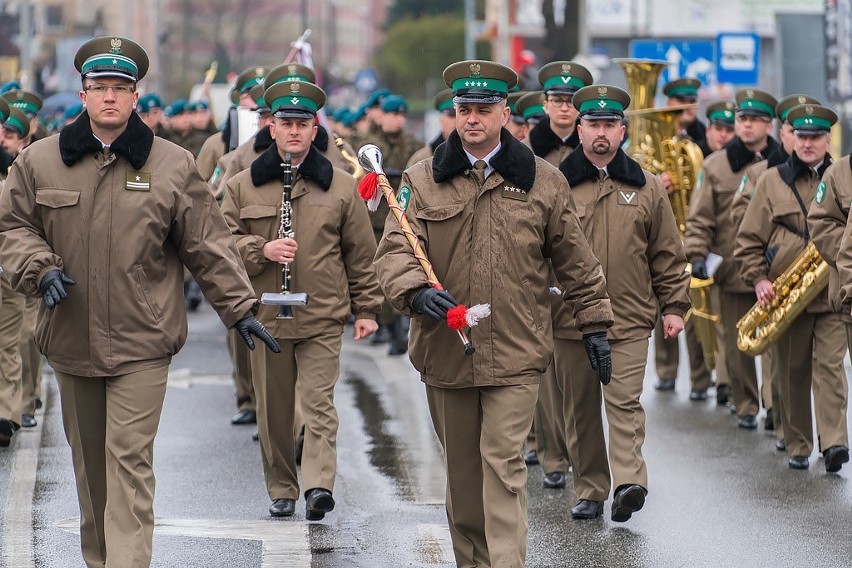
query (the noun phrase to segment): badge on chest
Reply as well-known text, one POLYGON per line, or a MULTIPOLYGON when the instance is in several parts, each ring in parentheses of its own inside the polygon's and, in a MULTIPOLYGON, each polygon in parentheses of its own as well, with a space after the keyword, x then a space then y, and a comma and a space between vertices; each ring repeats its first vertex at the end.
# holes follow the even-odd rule
POLYGON ((151 187, 151 180, 152 174, 149 172, 130 170, 126 171, 126 182, 125 189, 133 191, 150 191, 151 187))
POLYGON ((618 190, 617 195, 617 203, 620 205, 637 206, 638 202, 637 191, 632 191, 618 190))
POLYGON ((513 186, 504 186, 501 190, 501 197, 505 199, 509 199, 526 202, 528 201, 528 193, 521 189, 513 186))

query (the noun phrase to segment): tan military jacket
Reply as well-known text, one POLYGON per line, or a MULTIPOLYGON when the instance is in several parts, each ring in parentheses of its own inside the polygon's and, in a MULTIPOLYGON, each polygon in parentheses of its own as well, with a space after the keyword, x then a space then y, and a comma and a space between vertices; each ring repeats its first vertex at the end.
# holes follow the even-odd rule
POLYGON ((753 195, 758 178, 768 169, 783 164, 789 157, 779 144, 777 148, 766 160, 758 162, 747 167, 744 174, 741 179, 737 192, 732 201, 731 208, 731 218, 736 231, 739 229, 749 203, 753 195))
POLYGON ((549 119, 545 118, 530 130, 530 134, 522 143, 534 151, 535 155, 542 158, 549 163, 557 167, 579 145, 579 138, 576 128, 568 138, 563 140, 556 135, 550 127, 549 119))
POLYGON ((126 131, 111 145, 112 151, 104 154, 85 117, 64 128, 59 136, 48 137, 26 148, 16 159, 0 201, 0 262, 17 290, 31 297, 41 297, 38 286, 46 272, 60 268, 77 281, 68 288, 68 296, 51 312, 41 302, 35 340, 55 370, 81 376, 113 376, 165 366, 184 343, 188 330, 183 295, 184 265, 189 269, 228 328, 253 311, 256 301, 229 230, 210 191, 197 170, 191 154, 154 135, 133 112, 126 131))
POLYGON ((812 240, 820 253, 832 269, 828 287, 829 299, 836 311, 841 311, 845 320, 849 315, 849 309, 842 309, 841 278, 838 270, 843 244, 843 233, 849 217, 849 210, 852 203, 852 162, 848 155, 833 163, 826 169, 809 210, 808 223, 812 240))
POLYGON ((382 289, 395 307, 412 317, 409 356, 426 384, 445 388, 538 383, 552 358, 552 329, 549 294, 550 262, 582 333, 603 331, 612 325, 612 314, 603 273, 586 240, 571 206, 567 182, 557 169, 536 157, 504 129, 501 136, 501 149, 490 162, 495 169, 480 189, 456 132, 438 148, 434 157, 417 163, 403 175, 401 194, 411 193, 406 211, 414 233, 419 237, 439 279, 456 300, 466 305, 491 304, 491 316, 469 331, 477 353, 466 357, 456 333, 444 323, 413 313, 411 304, 417 291, 429 285, 395 219, 390 216, 373 263, 382 289))
POLYGON ((446 140, 440 132, 437 137, 433 139, 430 143, 416 151, 409 159, 406 168, 408 168, 420 161, 432 157, 436 148, 446 140))
MULTIPOLYGON (((299 167, 292 189, 293 229, 299 246, 295 261, 291 263, 291 291, 309 293, 308 305, 293 307, 293 320, 277 320, 278 306, 261 306, 258 317, 274 337, 286 339, 308 338, 324 332, 340 330, 351 313, 357 318, 375 319, 383 299, 372 268, 372 260, 376 247, 364 203, 353 190, 354 178, 342 170, 333 167, 314 147, 299 167)), ((265 292, 280 292, 282 284, 282 265, 265 259, 262 250, 264 243, 278 238, 281 219, 282 185, 281 159, 274 143, 247 169, 234 176, 227 184, 222 211, 232 232, 258 298, 265 292)))
MULTIPOLYGON (((744 281, 753 288, 760 280, 767 279, 773 281, 786 270, 806 247, 810 237, 805 212, 814 199, 821 177, 800 161, 794 152, 786 163, 769 169, 759 178, 736 239, 735 255, 737 262, 741 268, 744 281), (791 184, 795 184, 801 203, 791 188, 791 184), (768 263, 767 253, 773 262, 768 263)), ((809 313, 828 313, 834 311, 828 303, 827 290, 823 292, 808 308, 809 313)), ((818 171, 823 172, 826 165, 818 171)))
MULTIPOLYGON (((586 238, 603 268, 615 318, 608 335, 612 339, 648 338, 659 317, 659 312, 683 316, 689 308, 689 275, 685 272, 686 260, 669 199, 658 178, 646 171, 620 149, 607 168, 608 176, 601 180, 598 170, 579 149, 562 162, 560 169, 569 183, 579 219, 586 238)), ((553 306, 554 336, 561 339, 581 339, 572 316, 564 302, 554 301, 553 306)))
POLYGON ((201 175, 208 183, 214 172, 218 161, 225 153, 225 144, 222 138, 222 132, 216 132, 208 137, 203 144, 196 159, 196 164, 201 175))
POLYGON ((733 257, 736 236, 736 232, 731 213, 731 205, 747 166, 760 161, 773 152, 777 145, 773 138, 768 138, 768 146, 760 157, 747 149, 737 136, 724 148, 707 157, 700 172, 690 202, 684 238, 684 246, 687 259, 705 258, 710 251, 722 256, 723 261, 715 275, 715 280, 724 291, 731 293, 746 293, 754 291, 742 279, 733 257))

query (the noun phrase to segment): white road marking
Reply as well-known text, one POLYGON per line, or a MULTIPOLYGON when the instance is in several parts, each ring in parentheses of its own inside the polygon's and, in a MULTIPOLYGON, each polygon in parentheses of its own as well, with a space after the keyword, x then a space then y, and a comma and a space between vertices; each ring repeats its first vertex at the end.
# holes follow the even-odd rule
POLYGON ((417 526, 417 549, 423 561, 428 564, 454 564, 455 560, 450 533, 447 525, 427 524, 421 524, 417 526))
MULTIPOLYGON (((262 568, 290 567, 295 568, 310 568, 312 557, 307 523, 283 521, 195 520, 191 519, 156 519, 154 536, 171 536, 260 541, 262 545, 262 555, 261 564, 262 568)), ((79 518, 70 518, 58 522, 56 526, 62 530, 74 534, 79 534, 79 518)))
POLYGON ((36 412, 37 426, 30 429, 21 429, 13 436, 13 442, 8 451, 12 451, 14 455, 9 480, 9 486, 5 507, 5 518, 0 541, 0 566, 34 566, 33 533, 33 500, 44 420, 44 414, 47 403, 49 389, 46 385, 42 390, 43 408, 36 412))
POLYGON ((229 386, 233 386, 233 380, 231 375, 195 374, 188 368, 181 368, 177 369, 170 369, 168 377, 168 387, 174 388, 178 388, 186 390, 195 385, 229 386))

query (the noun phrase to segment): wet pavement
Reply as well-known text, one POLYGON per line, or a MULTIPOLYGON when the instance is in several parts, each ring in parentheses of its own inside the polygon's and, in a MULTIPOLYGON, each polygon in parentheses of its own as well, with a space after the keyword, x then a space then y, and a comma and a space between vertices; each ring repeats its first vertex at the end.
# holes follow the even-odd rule
MULTIPOLYGON (((223 327, 207 305, 190 318, 191 340, 175 360, 155 451, 157 529, 154 542, 153 567, 265 567, 270 566, 351 567, 454 566, 443 506, 444 485, 440 452, 430 423, 423 386, 405 358, 386 358, 383 348, 353 342, 347 328, 336 399, 339 414, 337 506, 321 523, 305 523, 302 499, 292 520, 270 520, 258 445, 251 441, 253 426, 231 426, 228 419, 235 410, 223 327)), ((575 501, 570 481, 566 490, 543 490, 541 467, 531 466, 528 484, 529 536, 528 567, 812 566, 852 566, 849 528, 852 524, 851 466, 836 474, 826 474, 821 459, 814 453, 809 471, 792 471, 761 425, 756 431, 739 430, 732 414, 711 401, 689 402, 687 370, 682 368, 676 393, 656 393, 652 363, 646 376, 647 439, 644 452, 649 471, 649 494, 644 509, 623 525, 609 521, 609 500, 602 520, 572 521, 569 512, 575 501)), ((31 561, 22 563, 6 529, 0 539, 0 566, 14 568, 29 566, 60 568, 83 566, 76 529, 78 513, 69 450, 63 434, 55 385, 51 375, 45 374, 46 406, 40 417, 40 428, 21 433, 14 445, 37 448, 38 466, 34 490, 21 496, 19 472, 11 479, 14 452, 0 449, 0 523, 20 534, 21 502, 31 503, 31 561)))

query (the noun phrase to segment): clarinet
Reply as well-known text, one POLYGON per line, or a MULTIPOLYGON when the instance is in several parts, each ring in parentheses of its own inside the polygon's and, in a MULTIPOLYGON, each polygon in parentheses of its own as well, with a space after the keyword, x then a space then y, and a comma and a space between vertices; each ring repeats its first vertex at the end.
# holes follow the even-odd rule
MULTIPOLYGON (((292 170, 291 157, 290 153, 286 153, 285 157, 282 181, 283 187, 280 224, 278 234, 278 239, 291 238, 295 238, 295 233, 292 227, 292 204, 291 200, 292 186, 292 170)), ((284 262, 282 269, 282 286, 281 295, 290 295, 291 273, 290 262, 284 262)), ((279 312, 276 319, 293 319, 292 306, 283 304, 279 306, 279 312)))

